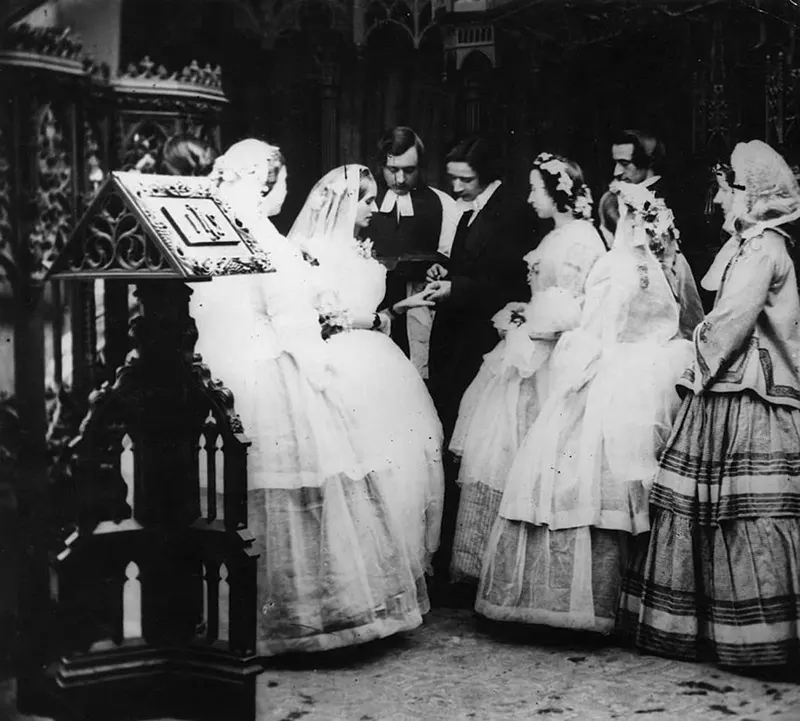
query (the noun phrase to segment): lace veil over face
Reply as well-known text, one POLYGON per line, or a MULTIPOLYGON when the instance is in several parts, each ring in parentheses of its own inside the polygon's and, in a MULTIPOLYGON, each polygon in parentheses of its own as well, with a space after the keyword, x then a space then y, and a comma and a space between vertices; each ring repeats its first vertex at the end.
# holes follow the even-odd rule
POLYGON ((365 165, 351 164, 335 168, 322 177, 311 190, 287 237, 291 240, 302 245, 307 241, 334 240, 352 241, 355 235, 355 227, 362 177, 373 178, 365 165))
POLYGON ((737 144, 731 156, 731 165, 734 172, 736 185, 743 186, 744 190, 737 190, 734 199, 734 212, 738 215, 737 219, 746 226, 764 222, 776 225, 792 221, 800 217, 800 190, 797 179, 792 170, 782 156, 767 144, 759 140, 755 140, 737 144))
POLYGON ((614 189, 620 214, 612 248, 597 264, 588 281, 583 326, 592 326, 605 343, 648 342, 665 343, 677 335, 679 328, 679 314, 678 305, 659 262, 652 249, 654 235, 668 232, 673 216, 652 211, 660 206, 652 192, 640 184, 616 183, 614 189), (593 276, 601 281, 592 287, 593 276))

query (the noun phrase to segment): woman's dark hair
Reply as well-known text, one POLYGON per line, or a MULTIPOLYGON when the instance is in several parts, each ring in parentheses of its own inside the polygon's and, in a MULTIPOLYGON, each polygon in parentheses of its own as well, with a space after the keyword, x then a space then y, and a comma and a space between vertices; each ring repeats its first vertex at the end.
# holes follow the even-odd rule
POLYGON ((601 198, 598 205, 598 217, 601 225, 607 229, 613 235, 616 231, 620 216, 619 205, 619 195, 608 190, 601 198))
POLYGON ((496 180, 500 179, 501 175, 499 154, 489 141, 481 137, 472 137, 462 141, 452 148, 446 157, 446 162, 460 162, 467 163, 476 174, 481 186, 486 186, 496 180))
POLYGON ((579 192, 585 184, 584 176, 581 168, 577 163, 559 155, 547 153, 546 158, 557 160, 564 164, 568 176, 573 184, 571 193, 558 188, 559 176, 541 168, 539 160, 542 156, 538 156, 533 165, 533 169, 538 171, 548 194, 555 204, 559 212, 573 211, 575 207, 575 202, 579 192))
POLYGON ((385 166, 388 155, 396 156, 401 155, 412 148, 416 148, 418 157, 418 163, 419 167, 424 167, 425 159, 425 147, 423 141, 412 128, 405 126, 398 126, 390 130, 386 131, 378 143, 377 163, 379 167, 385 166))
POLYGON ((178 134, 169 138, 164 145, 162 157, 162 165, 164 174, 190 176, 204 176, 210 173, 217 154, 214 148, 207 142, 190 134, 178 134))
POLYGON ((645 169, 652 169, 654 173, 660 173, 666 156, 665 146, 655 135, 646 131, 634 129, 626 129, 617 133, 612 140, 612 145, 633 145, 632 163, 638 168, 645 169))

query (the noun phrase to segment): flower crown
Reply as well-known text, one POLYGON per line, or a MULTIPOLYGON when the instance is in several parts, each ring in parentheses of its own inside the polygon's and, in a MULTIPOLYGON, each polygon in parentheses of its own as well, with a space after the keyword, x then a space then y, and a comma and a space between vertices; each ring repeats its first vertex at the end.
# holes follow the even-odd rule
POLYGON ((681 235, 675 226, 674 215, 663 199, 657 196, 648 188, 641 184, 633 184, 621 182, 613 182, 610 189, 617 194, 621 202, 625 204, 636 225, 642 228, 648 237, 650 248, 657 257, 663 255, 665 244, 668 240, 678 241, 681 235))
POLYGON ((269 154, 255 162, 245 165, 235 162, 223 155, 216 159, 209 177, 218 183, 224 182, 228 183, 236 181, 252 176, 259 176, 268 179, 279 172, 284 163, 283 157, 278 147, 270 146, 269 154))
POLYGON ((567 163, 553 154, 546 152, 542 152, 535 158, 533 165, 534 169, 547 174, 557 179, 556 191, 564 193, 567 197, 567 204, 575 216, 587 220, 591 218, 593 202, 590 189, 586 183, 579 181, 577 189, 575 181, 569 174, 567 163))

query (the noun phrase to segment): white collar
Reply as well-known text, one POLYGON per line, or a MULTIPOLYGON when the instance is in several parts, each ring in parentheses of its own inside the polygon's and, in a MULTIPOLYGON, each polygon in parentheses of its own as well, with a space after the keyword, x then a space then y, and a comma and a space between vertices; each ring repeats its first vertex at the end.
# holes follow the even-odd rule
POLYGON ((779 226, 792 222, 800 218, 800 209, 790 214, 770 220, 761 221, 741 232, 740 237, 743 242, 757 236, 762 234, 766 229, 774 229, 782 234, 786 235, 785 231, 778 230, 779 226))
POLYGON ((414 216, 414 209, 410 192, 399 196, 395 191, 388 189, 381 204, 380 213, 389 213, 396 208, 398 217, 410 217, 414 216))
POLYGON ((460 213, 468 211, 475 211, 471 219, 470 217, 469 225, 473 222, 478 213, 483 209, 497 189, 501 186, 502 182, 498 179, 490 183, 473 201, 465 201, 461 199, 456 199, 456 204, 460 213))
POLYGON ((654 175, 641 183, 642 186, 648 188, 657 183, 661 179, 661 175, 654 175))

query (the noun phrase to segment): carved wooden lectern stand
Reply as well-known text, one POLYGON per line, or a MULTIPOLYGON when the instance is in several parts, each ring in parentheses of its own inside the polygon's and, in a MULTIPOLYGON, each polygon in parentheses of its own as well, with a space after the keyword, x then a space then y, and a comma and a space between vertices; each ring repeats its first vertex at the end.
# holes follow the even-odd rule
POLYGON ((206 180, 114 173, 97 197, 53 268, 51 277, 81 280, 134 281, 142 313, 131 322, 132 350, 112 381, 93 394, 79 434, 71 443, 67 478, 55 490, 66 531, 51 551, 50 600, 45 625, 29 630, 44 641, 22 672, 35 674, 37 667, 51 685, 48 695, 56 702, 50 714, 75 720, 165 716, 232 721, 255 718, 255 677, 261 668, 255 657, 256 613, 256 559, 247 525, 247 450, 249 443, 234 412, 232 395, 211 374, 194 351, 198 331, 188 309, 191 291, 184 281, 208 280, 216 275, 271 271, 269 261, 206 180))

